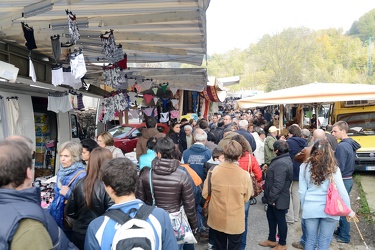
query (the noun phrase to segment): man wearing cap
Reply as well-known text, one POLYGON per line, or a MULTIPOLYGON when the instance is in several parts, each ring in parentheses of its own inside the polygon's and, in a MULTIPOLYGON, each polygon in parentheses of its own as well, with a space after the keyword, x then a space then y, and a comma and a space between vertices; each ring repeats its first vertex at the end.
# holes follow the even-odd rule
POLYGON ((265 140, 264 145, 265 163, 267 165, 269 165, 272 159, 276 157, 276 155, 274 151, 273 145, 276 141, 277 140, 276 138, 279 128, 278 130, 275 126, 271 126, 268 130, 268 135, 265 140))

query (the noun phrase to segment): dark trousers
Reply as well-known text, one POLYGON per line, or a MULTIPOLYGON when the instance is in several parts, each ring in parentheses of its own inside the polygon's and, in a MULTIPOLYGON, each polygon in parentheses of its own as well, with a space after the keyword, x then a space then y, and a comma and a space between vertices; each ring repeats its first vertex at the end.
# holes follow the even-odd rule
POLYGON ((269 228, 269 233, 268 240, 275 242, 276 240, 276 230, 278 230, 279 240, 279 244, 282 245, 286 245, 287 229, 287 225, 285 216, 287 211, 288 210, 280 210, 273 206, 269 205, 267 211, 267 217, 269 228))
POLYGON ((216 250, 241 250, 241 245, 242 233, 240 234, 228 234, 212 229, 212 234, 214 241, 214 245, 216 250))
POLYGON ((76 232, 73 232, 72 235, 72 241, 76 246, 78 249, 83 250, 84 248, 85 236, 84 234, 80 234, 76 232))

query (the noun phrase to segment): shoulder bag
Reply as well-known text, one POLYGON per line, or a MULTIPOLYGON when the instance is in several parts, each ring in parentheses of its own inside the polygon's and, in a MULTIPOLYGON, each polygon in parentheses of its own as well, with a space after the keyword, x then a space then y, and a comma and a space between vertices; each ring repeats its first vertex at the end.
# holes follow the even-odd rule
POLYGON ((333 216, 347 216, 350 214, 351 210, 352 209, 348 208, 342 199, 337 189, 333 174, 331 174, 330 178, 330 182, 326 197, 326 203, 324 211, 327 214, 333 216))
MULTIPOLYGON (((64 228, 68 229, 72 229, 75 222, 75 219, 72 218, 67 215, 67 211, 65 211, 67 207, 68 200, 66 199, 64 202, 64 209, 63 224, 64 228)), ((84 170, 81 170, 76 173, 76 174, 71 180, 68 184, 67 186, 70 187, 71 185, 80 174, 84 172, 84 170)))
POLYGON ((255 176, 252 170, 251 163, 252 163, 251 158, 251 156, 249 152, 248 171, 249 173, 252 181, 253 191, 253 195, 252 193, 251 198, 255 198, 256 197, 262 192, 262 188, 259 186, 255 176))
MULTIPOLYGON (((196 244, 197 242, 194 236, 194 234, 192 230, 188 221, 187 216, 184 210, 184 206, 182 204, 179 211, 170 213, 168 212, 172 227, 178 244, 196 244)), ((155 206, 155 198, 153 190, 152 179, 152 168, 150 168, 149 174, 149 178, 150 190, 152 198, 152 206, 155 206)))

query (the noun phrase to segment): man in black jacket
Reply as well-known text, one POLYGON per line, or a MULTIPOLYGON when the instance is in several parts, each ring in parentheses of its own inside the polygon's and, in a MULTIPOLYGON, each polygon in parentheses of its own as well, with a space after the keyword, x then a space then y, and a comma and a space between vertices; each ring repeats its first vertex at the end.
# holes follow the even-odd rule
POLYGON ((40 188, 31 186, 34 179, 34 169, 32 165, 32 159, 31 148, 24 142, 17 138, 6 140, 0 143, 0 182, 0 219, 1 223, 0 232, 0 249, 76 249, 76 247, 70 242, 49 213, 41 208, 41 201, 40 188))

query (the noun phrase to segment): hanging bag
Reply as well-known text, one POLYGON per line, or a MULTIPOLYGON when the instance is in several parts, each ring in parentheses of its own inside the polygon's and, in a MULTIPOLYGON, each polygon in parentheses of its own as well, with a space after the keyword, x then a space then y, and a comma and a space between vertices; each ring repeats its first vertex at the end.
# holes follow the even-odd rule
MULTIPOLYGON (((181 206, 179 211, 171 213, 168 213, 174 232, 178 244, 196 244, 197 242, 195 238, 189 223, 183 206, 181 206)), ((153 190, 152 179, 152 168, 150 168, 149 175, 149 180, 150 188, 152 199, 152 205, 155 206, 155 198, 153 190)))
POLYGON ((255 198, 256 197, 262 192, 262 188, 259 186, 255 176, 252 170, 251 164, 252 164, 251 160, 251 156, 249 152, 248 170, 247 170, 249 173, 251 178, 253 189, 253 195, 252 193, 251 198, 255 198))
POLYGON ((337 189, 335 180, 334 179, 333 174, 331 174, 330 178, 330 182, 326 197, 326 203, 324 211, 327 214, 333 216, 347 216, 350 214, 351 210, 352 209, 348 208, 342 199, 337 189))

